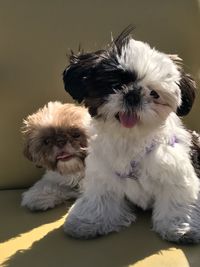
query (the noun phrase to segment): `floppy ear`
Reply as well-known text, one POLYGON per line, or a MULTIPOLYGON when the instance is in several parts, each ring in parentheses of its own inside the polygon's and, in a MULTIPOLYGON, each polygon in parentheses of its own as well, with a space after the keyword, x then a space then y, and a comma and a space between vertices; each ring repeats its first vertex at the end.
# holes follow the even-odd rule
POLYGON ((181 91, 181 95, 182 101, 181 105, 177 110, 177 112, 176 112, 178 116, 186 116, 190 111, 193 105, 195 99, 196 93, 195 95, 196 88, 196 84, 192 77, 188 74, 186 74, 182 69, 181 74, 181 79, 179 83, 179 87, 181 91))
POLYGON ((196 93, 195 95, 196 89, 196 84, 194 80, 191 76, 190 74, 185 73, 182 67, 182 59, 180 58, 176 55, 169 55, 169 56, 177 66, 178 69, 181 75, 181 78, 179 82, 179 87, 181 91, 181 97, 182 101, 181 106, 177 108, 176 114, 179 116, 186 116, 190 111, 193 105, 195 99, 196 93))
POLYGON ((33 161, 33 158, 30 151, 29 143, 26 141, 24 145, 23 152, 24 155, 28 160, 33 161))
POLYGON ((83 101, 87 94, 86 92, 85 77, 84 72, 81 68, 81 66, 77 64, 78 65, 70 65, 63 73, 63 78, 65 90, 69 93, 72 98, 80 103, 83 101))
POLYGON ((99 51, 98 51, 94 53, 79 53, 78 55, 74 55, 72 51, 72 53, 69 58, 70 61, 70 65, 64 70, 63 74, 63 78, 65 89, 71 96, 72 98, 80 103, 88 96, 88 88, 91 87, 91 80, 94 67, 97 65, 100 60, 99 57, 102 52, 100 49, 99 51))
POLYGON ((42 168, 42 166, 36 163, 34 160, 30 151, 30 147, 27 141, 24 145, 23 153, 26 158, 32 162, 36 164, 34 165, 38 168, 42 168))

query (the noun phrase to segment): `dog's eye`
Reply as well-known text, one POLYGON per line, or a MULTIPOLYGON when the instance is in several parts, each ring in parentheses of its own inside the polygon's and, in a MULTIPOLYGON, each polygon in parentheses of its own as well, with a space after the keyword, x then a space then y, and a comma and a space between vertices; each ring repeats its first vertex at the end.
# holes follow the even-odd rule
POLYGON ((159 97, 158 93, 154 90, 151 90, 150 94, 153 98, 158 99, 159 97))
POLYGON ((51 142, 50 138, 47 138, 43 140, 43 142, 45 145, 49 145, 51 142))
POLYGON ((72 137, 76 139, 80 137, 82 135, 78 132, 75 132, 71 134, 72 137))

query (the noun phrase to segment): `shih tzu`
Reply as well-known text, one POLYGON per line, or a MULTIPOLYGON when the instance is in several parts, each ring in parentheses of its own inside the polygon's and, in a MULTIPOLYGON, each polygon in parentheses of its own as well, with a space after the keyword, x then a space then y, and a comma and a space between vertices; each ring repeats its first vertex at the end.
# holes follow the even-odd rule
POLYGON ((153 209, 152 215, 153 229, 167 240, 180 243, 196 243, 200 241, 200 139, 198 134, 189 132, 183 125, 179 117, 187 115, 190 111, 195 97, 195 83, 189 74, 185 73, 181 64, 181 60, 178 56, 162 53, 151 47, 146 43, 134 40, 131 36, 132 29, 128 27, 111 43, 107 49, 89 53, 72 54, 70 58, 70 65, 64 70, 63 77, 66 91, 78 102, 83 102, 88 109, 92 117, 91 126, 97 137, 90 143, 90 152, 86 159, 86 166, 84 184, 84 193, 75 203, 70 210, 64 226, 66 233, 77 238, 90 238, 116 231, 134 222, 136 217, 129 204, 132 203, 144 209, 153 209))
POLYGON ((37 182, 27 191, 23 193, 22 206, 26 206, 32 210, 44 210, 52 208, 68 199, 77 198, 80 194, 82 190, 82 180, 84 176, 84 163, 87 152, 87 148, 89 137, 87 130, 87 126, 90 120, 90 116, 86 108, 76 106, 73 104, 62 104, 59 102, 49 102, 46 106, 29 116, 24 121, 23 131, 24 141, 24 153, 27 158, 35 163, 35 165, 45 168, 46 172, 42 178, 37 182))

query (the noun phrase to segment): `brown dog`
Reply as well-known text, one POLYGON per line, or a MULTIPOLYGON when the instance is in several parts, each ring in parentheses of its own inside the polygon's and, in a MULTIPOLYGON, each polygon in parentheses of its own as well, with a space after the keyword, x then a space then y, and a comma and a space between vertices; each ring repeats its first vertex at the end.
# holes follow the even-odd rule
POLYGON ((81 181, 84 176, 84 162, 87 152, 87 148, 89 136, 87 129, 90 119, 87 109, 71 104, 62 104, 59 102, 50 102, 41 109, 40 109, 35 113, 27 117, 24 121, 23 131, 22 132, 25 140, 24 145, 24 155, 36 165, 46 169, 44 176, 27 191, 23 193, 22 206, 26 206, 32 210, 45 210, 63 202, 68 199, 78 197, 81 191, 82 183, 81 181))

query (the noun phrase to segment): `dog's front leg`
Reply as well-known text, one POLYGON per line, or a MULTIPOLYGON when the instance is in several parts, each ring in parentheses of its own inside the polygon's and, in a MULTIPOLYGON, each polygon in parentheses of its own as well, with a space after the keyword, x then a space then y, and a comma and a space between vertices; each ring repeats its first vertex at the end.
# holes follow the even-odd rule
POLYGON ((46 210, 54 207, 64 202, 65 200, 77 198, 80 194, 80 192, 79 191, 74 189, 72 185, 72 179, 68 181, 65 176, 60 175, 58 172, 48 171, 43 175, 42 179, 37 182, 28 190, 23 193, 21 205, 27 207, 31 210, 46 210))
POLYGON ((83 239, 93 238, 100 235, 104 235, 111 232, 115 231, 119 231, 123 227, 125 227, 131 224, 135 219, 135 216, 129 207, 124 197, 124 193, 123 186, 118 178, 113 173, 106 170, 104 165, 104 172, 97 172, 96 169, 100 169, 94 166, 90 167, 94 169, 92 171, 89 166, 86 172, 85 185, 85 191, 80 199, 77 200, 70 210, 65 222, 64 227, 65 232, 69 235, 78 238, 85 238, 83 239))
POLYGON ((163 185, 163 189, 156 197, 153 213, 153 226, 154 230, 160 234, 166 240, 178 243, 185 244, 192 243, 196 243, 200 242, 200 200, 198 196, 193 194, 192 190, 189 185, 184 187, 185 186, 169 185, 163 185))
POLYGON ((85 195, 76 201, 76 202, 69 212, 66 221, 64 225, 64 229, 67 234, 76 238, 81 238, 85 239, 94 238, 94 237, 107 234, 111 232, 117 232, 123 227, 130 225, 135 219, 134 215, 129 209, 123 198, 119 199, 117 195, 113 192, 105 192, 101 195, 94 196, 90 195, 85 195))
POLYGON ((165 239, 173 242, 182 243, 196 243, 200 241, 200 200, 199 195, 200 185, 200 181, 196 174, 189 156, 183 144, 178 143, 173 146, 165 145, 160 145, 149 155, 148 162, 149 166, 155 166, 155 168, 149 168, 150 176, 154 185, 154 189, 153 194, 154 194, 153 217, 153 229, 161 235, 165 239))

